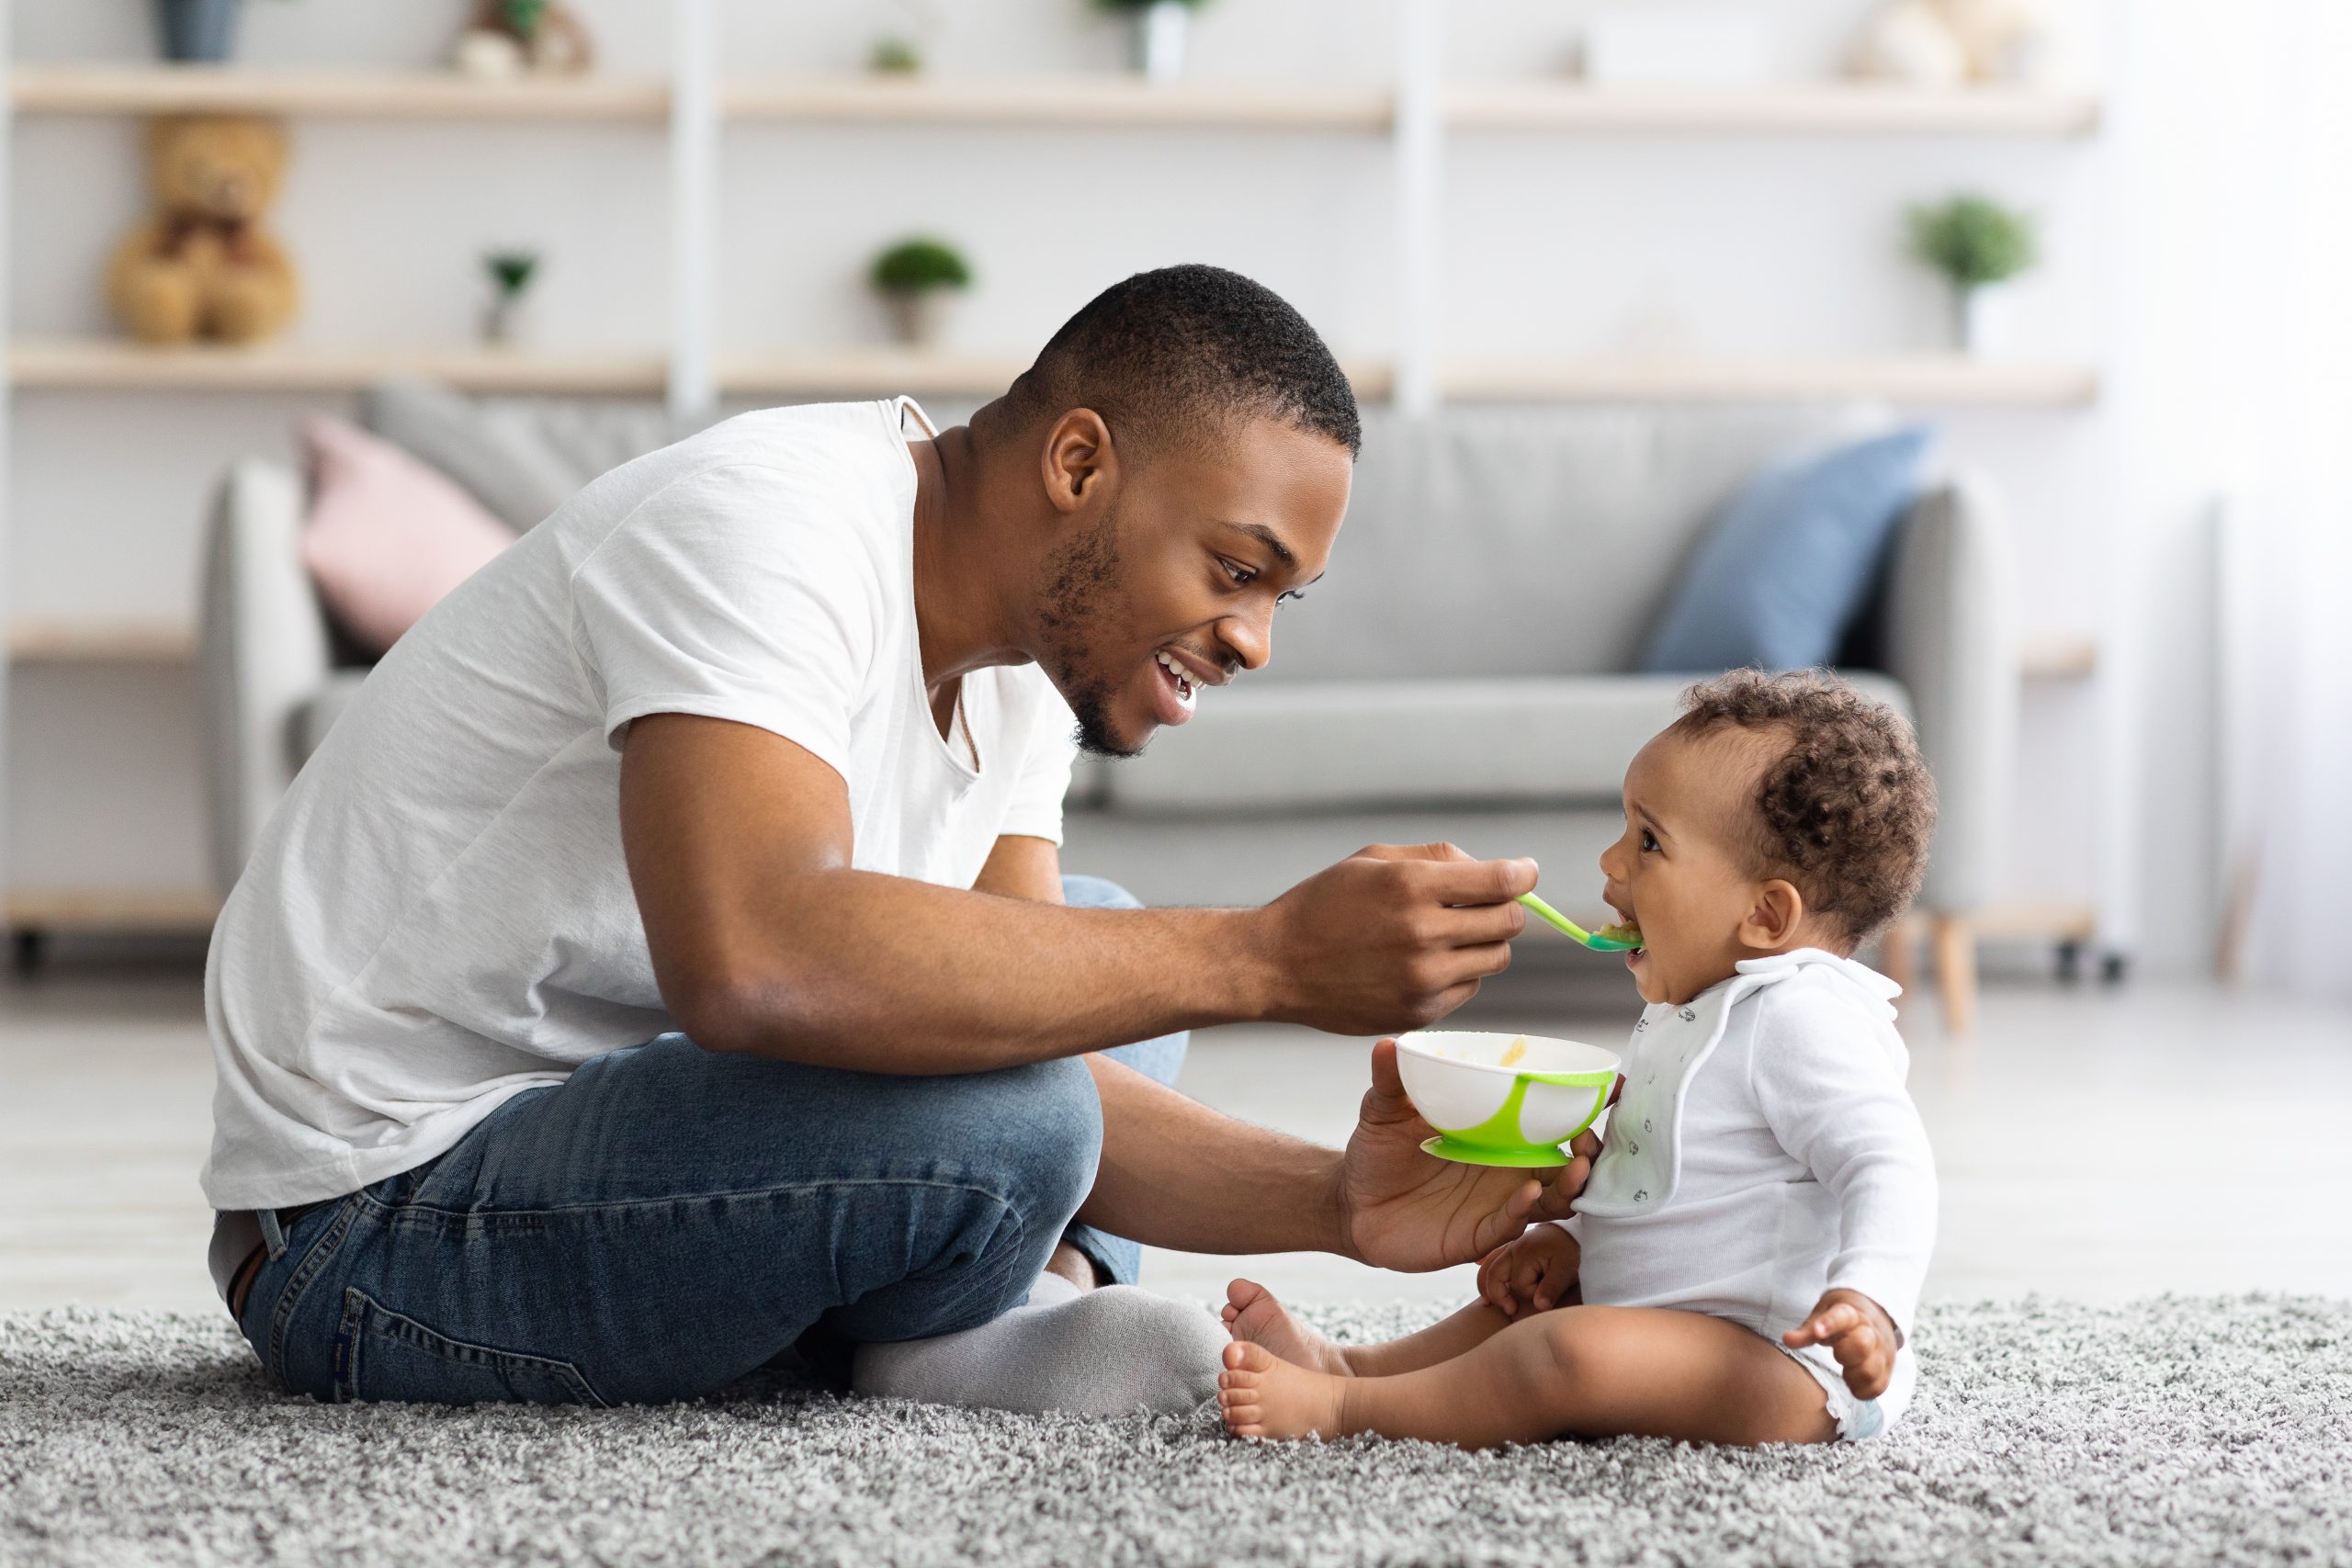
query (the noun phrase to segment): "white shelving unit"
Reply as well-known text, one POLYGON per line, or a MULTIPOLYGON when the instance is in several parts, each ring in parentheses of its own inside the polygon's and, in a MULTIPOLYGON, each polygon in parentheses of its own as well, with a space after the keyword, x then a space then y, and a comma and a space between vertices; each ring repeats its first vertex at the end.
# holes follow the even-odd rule
MULTIPOLYGON (((7 397, 65 390, 166 395, 354 391, 390 374, 422 375, 473 390, 662 396, 681 412, 707 412, 722 395, 786 399, 823 394, 983 395, 1001 389, 1024 365, 1019 356, 839 347, 721 355, 717 304, 718 192, 727 125, 889 126, 1309 134, 1385 138, 1390 145, 1397 208, 1396 356, 1347 363, 1361 395, 1424 414, 1443 400, 1758 399, 1867 395, 1906 403, 2064 410, 2090 405, 2101 390, 2092 366, 1986 363, 1945 356, 1802 360, 1466 362, 1448 358, 1439 342, 1437 229, 1450 137, 1503 134, 1951 135, 2076 139, 2099 128, 2100 103, 2084 95, 1980 91, 1921 93, 1833 83, 1715 93, 1593 88, 1556 83, 1448 84, 1440 78, 1442 14, 1438 0, 1398 0, 1395 81, 1370 85, 1147 83, 1123 76, 1008 79, 803 77, 724 74, 714 0, 672 0, 672 73, 486 84, 445 72, 28 63, 9 68, 5 5, 0 6, 0 171, 15 118, 235 110, 301 119, 621 123, 666 138, 669 155, 670 341, 639 353, 492 352, 464 344, 148 348, 119 339, 19 339, 8 343, 0 390, 0 496, 6 491, 7 397)), ((184 665, 195 641, 186 624, 28 622, 7 627, 0 662, 184 665)), ((193 892, 119 897, 17 891, 7 904, 15 925, 200 924, 212 900, 193 892)))

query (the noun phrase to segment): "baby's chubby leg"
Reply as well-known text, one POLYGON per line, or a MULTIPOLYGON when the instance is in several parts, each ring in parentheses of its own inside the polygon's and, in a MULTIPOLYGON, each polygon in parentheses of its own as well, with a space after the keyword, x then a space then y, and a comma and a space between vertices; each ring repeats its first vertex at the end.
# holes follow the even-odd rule
POLYGON ((1566 1436, 1651 1436, 1736 1445, 1828 1440, 1836 1435, 1820 1387, 1805 1371, 1768 1341, 1740 1326, 1702 1314, 1661 1310, 1572 1306, 1515 1321, 1453 1359, 1397 1375, 1341 1377, 1282 1361, 1254 1343, 1227 1346, 1218 1394, 1227 1427, 1238 1436, 1341 1436, 1368 1431, 1480 1448, 1566 1436))
POLYGON ((1385 1377, 1433 1366, 1465 1354, 1510 1324, 1510 1316, 1482 1302, 1471 1304, 1430 1327, 1390 1342, 1365 1346, 1340 1346, 1295 1319, 1270 1290, 1251 1280, 1238 1279, 1230 1282, 1223 1319, 1234 1339, 1264 1348, 1277 1359, 1315 1371, 1343 1377, 1385 1377))

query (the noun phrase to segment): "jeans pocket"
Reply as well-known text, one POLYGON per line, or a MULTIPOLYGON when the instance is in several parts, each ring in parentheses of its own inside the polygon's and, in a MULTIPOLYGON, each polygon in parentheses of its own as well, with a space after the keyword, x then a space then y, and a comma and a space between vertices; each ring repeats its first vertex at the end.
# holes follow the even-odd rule
POLYGON ((334 1378, 336 1401, 396 1402, 466 1404, 491 1403, 606 1405, 577 1367, 568 1361, 455 1340, 408 1316, 385 1308, 355 1287, 345 1292, 345 1309, 334 1346, 334 1378))

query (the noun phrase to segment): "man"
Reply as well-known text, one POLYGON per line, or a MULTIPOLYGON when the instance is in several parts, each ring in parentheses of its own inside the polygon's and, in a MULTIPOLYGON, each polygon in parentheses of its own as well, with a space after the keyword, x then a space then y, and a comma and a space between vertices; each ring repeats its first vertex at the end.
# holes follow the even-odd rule
POLYGON ((1076 1288, 1133 1280, 1137 1242, 1227 1253, 1320 1247, 1408 1269, 1467 1260, 1567 1205, 1586 1162, 1555 1185, 1432 1161, 1382 1045, 1358 1133, 1343 1156, 1223 1119, 1168 1088, 1186 1029, 1278 1019, 1361 1034, 1434 1021, 1506 965, 1535 867, 1430 850, 1370 849, 1260 909, 1146 910, 1097 883, 1071 908, 1056 848, 1073 745, 1130 756, 1212 688, 1269 659, 1275 609, 1321 575, 1343 516, 1360 432, 1352 392, 1319 337, 1279 298, 1233 273, 1193 265, 1136 276, 1091 301, 968 427, 935 434, 907 401, 763 410, 603 476, 436 608, 388 655, 276 812, 220 918, 207 977, 220 1082, 206 1194, 220 1212, 213 1262, 242 1328, 277 1380, 325 1399, 651 1401, 701 1393, 770 1360, 812 1329, 857 1344, 902 1343, 1007 1322, 1047 1274, 1076 1288))

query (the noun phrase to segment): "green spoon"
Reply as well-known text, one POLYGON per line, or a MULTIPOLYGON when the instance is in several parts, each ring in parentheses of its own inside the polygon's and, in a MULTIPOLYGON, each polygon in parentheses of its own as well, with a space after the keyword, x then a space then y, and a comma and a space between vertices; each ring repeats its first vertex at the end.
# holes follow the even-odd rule
POLYGON ((1587 931, 1531 892, 1519 897, 1517 901, 1542 918, 1571 939, 1596 952, 1614 953, 1636 950, 1642 945, 1638 941, 1629 941, 1612 936, 1597 935, 1587 931))

